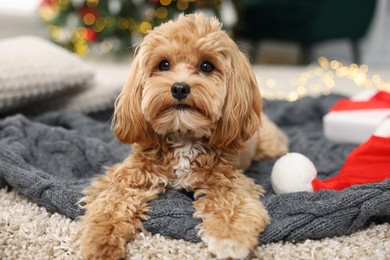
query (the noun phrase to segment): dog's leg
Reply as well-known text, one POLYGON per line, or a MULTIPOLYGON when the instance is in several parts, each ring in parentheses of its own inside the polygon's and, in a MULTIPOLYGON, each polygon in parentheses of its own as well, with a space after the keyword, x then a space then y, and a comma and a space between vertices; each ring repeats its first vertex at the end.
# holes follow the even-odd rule
POLYGON ((263 112, 262 116, 261 126, 259 132, 256 134, 258 135, 255 154, 253 160, 258 161, 271 158, 279 157, 285 155, 288 151, 288 139, 285 133, 282 132, 263 112))
POLYGON ((265 228, 269 222, 269 217, 259 198, 264 190, 237 170, 235 173, 230 175, 230 177, 225 174, 212 173, 204 187, 194 192, 197 199, 194 203, 196 210, 195 217, 200 218, 204 221, 199 227, 199 234, 204 242, 208 244, 209 251, 216 255, 220 259, 228 258, 239 259, 244 259, 257 244, 259 235, 265 228))
POLYGON ((157 197, 164 189, 159 177, 147 172, 144 172, 137 168, 125 164, 118 167, 113 167, 108 170, 108 174, 100 176, 94 180, 92 184, 84 191, 86 195, 81 201, 84 205, 85 210, 85 215, 81 217, 80 227, 75 237, 80 239, 80 247, 82 254, 85 259, 118 259, 124 257, 126 250, 126 242, 134 238, 139 230, 143 230, 143 226, 141 221, 147 219, 146 213, 148 210, 147 202, 157 197))

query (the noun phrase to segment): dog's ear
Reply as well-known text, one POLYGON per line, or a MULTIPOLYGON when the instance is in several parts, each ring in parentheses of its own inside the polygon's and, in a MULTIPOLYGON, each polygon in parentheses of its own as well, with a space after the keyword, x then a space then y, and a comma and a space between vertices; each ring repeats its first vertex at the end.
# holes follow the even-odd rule
POLYGON ((219 120, 215 131, 210 138, 210 144, 214 145, 221 148, 225 148, 233 150, 237 150, 243 148, 244 144, 255 132, 259 130, 260 124, 260 114, 262 106, 261 98, 254 73, 250 63, 246 56, 237 49, 231 56, 232 69, 227 74, 227 94, 221 118, 219 120))
POLYGON ((113 120, 114 133, 121 142, 130 144, 135 143, 147 144, 153 142, 153 131, 145 119, 141 111, 142 94, 144 78, 145 77, 144 70, 142 67, 142 57, 138 52, 134 57, 127 80, 120 93, 115 103, 115 108, 113 120))

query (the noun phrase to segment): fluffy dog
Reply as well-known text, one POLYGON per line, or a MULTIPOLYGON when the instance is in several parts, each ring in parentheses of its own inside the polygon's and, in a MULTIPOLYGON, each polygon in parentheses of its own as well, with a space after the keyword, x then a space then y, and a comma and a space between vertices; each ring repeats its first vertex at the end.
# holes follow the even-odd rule
POLYGON ((113 126, 115 134, 120 141, 133 145, 132 154, 121 163, 108 169, 107 174, 97 177, 84 192, 86 196, 81 200, 86 212, 82 217, 78 233, 83 256, 87 259, 118 259, 125 255, 127 242, 135 237, 138 232, 143 230, 142 220, 147 220, 148 202, 154 199, 167 188, 183 189, 194 193, 195 217, 202 220, 198 233, 210 251, 219 258, 245 258, 257 244, 259 235, 269 222, 269 217, 260 200, 263 189, 236 168, 248 166, 251 158, 260 159, 282 155, 287 152, 287 140, 284 134, 264 116, 260 125, 262 103, 255 76, 247 59, 225 32, 221 31, 221 24, 214 18, 206 18, 201 15, 181 15, 178 20, 165 23, 147 34, 139 45, 126 83, 116 101, 113 126))

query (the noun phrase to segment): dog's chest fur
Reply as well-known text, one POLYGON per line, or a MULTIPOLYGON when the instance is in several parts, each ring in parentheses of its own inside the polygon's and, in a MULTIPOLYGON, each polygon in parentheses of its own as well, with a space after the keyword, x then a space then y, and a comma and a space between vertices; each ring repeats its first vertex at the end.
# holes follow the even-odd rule
POLYGON ((172 166, 172 171, 175 177, 176 178, 170 181, 170 186, 177 189, 182 188, 186 188, 191 185, 190 180, 193 179, 191 175, 195 166, 194 163, 200 154, 206 154, 206 150, 202 142, 179 138, 174 138, 171 143, 171 146, 173 149, 174 164, 172 166))

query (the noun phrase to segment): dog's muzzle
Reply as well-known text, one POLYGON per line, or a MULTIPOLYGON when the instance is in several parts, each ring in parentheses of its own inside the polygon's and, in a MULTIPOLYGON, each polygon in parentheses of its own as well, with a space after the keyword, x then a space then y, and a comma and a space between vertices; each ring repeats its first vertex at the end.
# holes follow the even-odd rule
POLYGON ((180 101, 186 98, 190 92, 190 86, 187 84, 183 82, 177 82, 179 83, 174 83, 171 88, 171 91, 172 97, 180 101))

